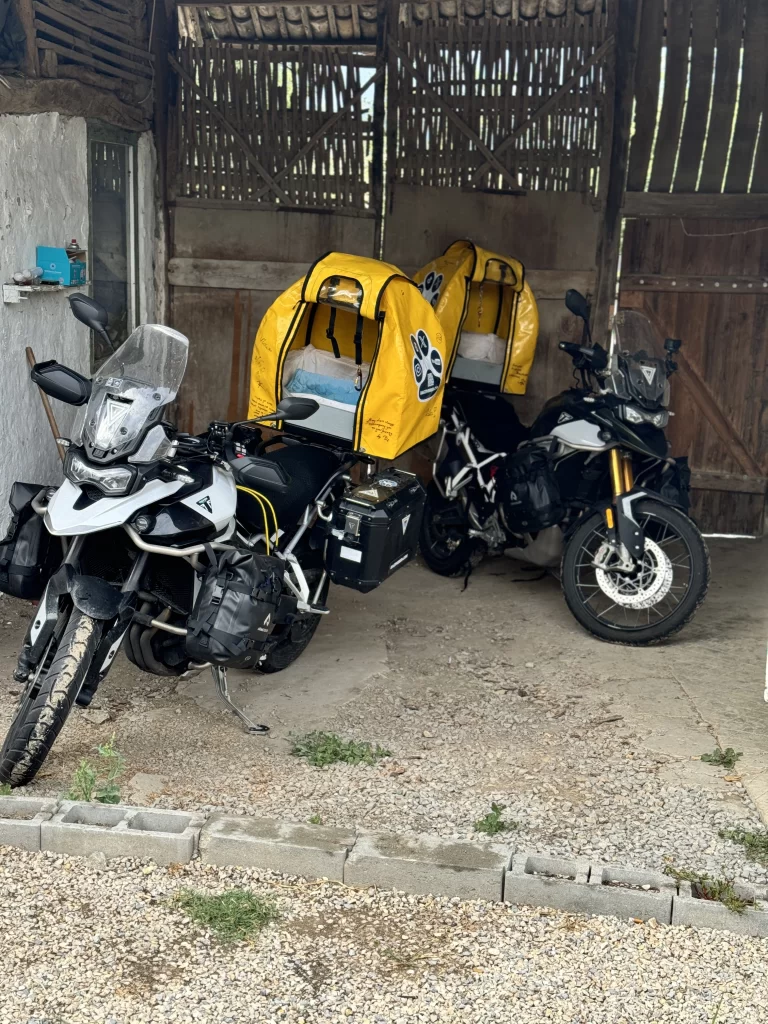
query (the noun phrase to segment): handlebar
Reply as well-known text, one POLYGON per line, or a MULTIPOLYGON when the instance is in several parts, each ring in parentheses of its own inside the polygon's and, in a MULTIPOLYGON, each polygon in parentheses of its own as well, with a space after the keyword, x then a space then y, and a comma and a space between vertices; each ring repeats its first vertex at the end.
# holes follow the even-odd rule
POLYGON ((587 346, 569 342, 559 342, 559 348, 569 354, 573 358, 577 368, 598 371, 605 370, 608 364, 607 354, 601 345, 587 346))
POLYGON ((575 343, 567 342, 560 342, 558 347, 573 357, 581 355, 587 358, 592 359, 595 353, 593 348, 586 346, 579 345, 575 343))

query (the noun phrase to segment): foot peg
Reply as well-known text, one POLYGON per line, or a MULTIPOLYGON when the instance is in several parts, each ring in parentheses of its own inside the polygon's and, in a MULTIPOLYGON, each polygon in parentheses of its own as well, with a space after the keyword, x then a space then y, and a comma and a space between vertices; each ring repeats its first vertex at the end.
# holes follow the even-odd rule
POLYGON ((270 729, 268 725, 254 723, 231 699, 229 694, 226 667, 213 665, 211 670, 219 698, 241 721, 249 734, 263 735, 268 733, 270 729))

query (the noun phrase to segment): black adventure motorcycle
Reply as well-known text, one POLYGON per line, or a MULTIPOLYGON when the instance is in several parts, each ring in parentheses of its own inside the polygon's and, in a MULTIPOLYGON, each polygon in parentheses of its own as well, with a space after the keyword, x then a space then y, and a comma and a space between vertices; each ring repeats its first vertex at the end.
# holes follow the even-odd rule
POLYGON ((444 403, 439 446, 421 532, 421 552, 430 569, 445 576, 462 575, 483 555, 509 551, 519 558, 545 567, 560 564, 561 585, 568 606, 581 625, 605 641, 637 645, 656 643, 683 628, 707 594, 710 560, 703 537, 688 515, 690 472, 685 458, 671 459, 664 429, 668 425, 669 378, 677 368, 673 358, 681 343, 669 338, 662 347, 649 320, 637 311, 624 311, 614 320, 609 351, 591 341, 588 303, 573 289, 566 294, 567 309, 584 321, 584 344, 561 342, 559 348, 571 356, 581 382, 548 401, 530 428, 524 428, 511 404, 498 394, 449 386, 444 403))

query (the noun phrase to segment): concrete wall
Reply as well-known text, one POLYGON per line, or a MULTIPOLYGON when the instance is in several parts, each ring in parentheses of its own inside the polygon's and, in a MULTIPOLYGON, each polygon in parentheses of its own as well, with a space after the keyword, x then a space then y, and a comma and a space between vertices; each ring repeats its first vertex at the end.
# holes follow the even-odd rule
MULTIPOLYGON (((0 115, 0 278, 7 283, 16 271, 34 267, 36 245, 65 245, 73 238, 86 245, 88 238, 87 131, 85 118, 67 118, 53 112, 28 116, 0 115)), ((0 529, 5 530, 9 516, 6 499, 13 481, 52 483, 61 479, 59 460, 36 388, 31 382, 24 348, 31 345, 38 360, 55 358, 85 373, 89 371, 90 333, 70 315, 66 291, 48 294, 33 294, 19 304, 0 305, 0 529)), ((53 403, 61 431, 65 435, 73 417, 73 410, 59 403, 53 403)))
MULTIPOLYGON (((86 246, 89 238, 89 217, 86 119, 49 112, 31 115, 0 115, 0 281, 9 282, 14 272, 34 266, 36 245, 66 245, 73 237, 86 246)), ((55 484, 62 478, 59 460, 36 387, 31 383, 24 348, 31 345, 38 361, 54 358, 84 373, 90 372, 90 335, 71 315, 67 300, 68 290, 45 294, 34 293, 19 304, 0 304, 0 533, 5 531, 9 517, 6 498, 14 480, 55 484)), ((137 219, 140 260, 140 316, 143 321, 154 319, 155 171, 154 145, 148 133, 140 138, 137 165, 139 196, 137 219)), ((76 410, 53 401, 60 432, 66 436, 76 410)))

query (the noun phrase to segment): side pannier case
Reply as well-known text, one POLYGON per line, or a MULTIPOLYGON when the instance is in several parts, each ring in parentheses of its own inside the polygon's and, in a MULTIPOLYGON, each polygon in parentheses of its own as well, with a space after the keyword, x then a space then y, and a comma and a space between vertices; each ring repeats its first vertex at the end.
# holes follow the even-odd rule
POLYGON ((60 540, 49 533, 41 517, 31 504, 44 485, 15 482, 12 488, 9 500, 12 516, 6 536, 0 543, 0 591, 13 597, 36 601, 40 598, 50 577, 62 561, 63 553, 60 540))
POLYGON ((448 353, 444 332, 432 308, 422 298, 417 287, 394 266, 377 260, 332 252, 314 263, 307 275, 282 294, 267 311, 256 335, 251 367, 249 418, 270 414, 284 395, 311 396, 321 407, 312 417, 290 426, 291 432, 330 438, 349 448, 378 458, 393 459, 433 434, 438 428, 448 353))
POLYGON ((535 353, 539 325, 536 301, 526 280, 524 268, 520 261, 483 250, 468 241, 456 241, 443 254, 416 273, 415 279, 425 298, 431 303, 446 334, 449 349, 448 376, 456 385, 467 382, 507 394, 524 394, 535 353))

